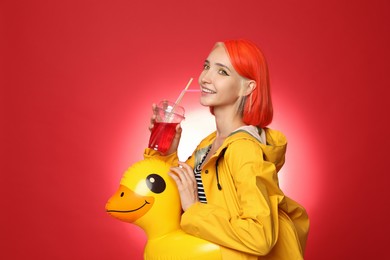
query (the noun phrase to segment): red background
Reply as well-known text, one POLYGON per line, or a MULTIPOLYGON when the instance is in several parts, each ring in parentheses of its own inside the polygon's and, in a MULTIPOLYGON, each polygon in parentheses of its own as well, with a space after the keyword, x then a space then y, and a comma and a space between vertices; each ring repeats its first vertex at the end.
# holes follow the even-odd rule
MULTIPOLYGON (((305 259, 378 259, 382 253, 387 253, 387 235, 389 228, 386 215, 388 182, 387 158, 389 141, 387 135, 388 108, 389 18, 390 3, 386 0, 342 1, 338 0, 266 1, 259 0, 223 1, 189 1, 171 0, 163 1, 93 0, 63 1, 4 1, 0 2, 1 86, 1 186, 0 257, 6 259, 141 259, 145 236, 139 227, 114 220, 104 212, 105 203, 117 187, 123 172, 130 164, 141 159, 149 134, 147 129, 151 104, 163 98, 174 100, 191 77, 195 78, 192 88, 198 87, 197 79, 203 63, 214 42, 231 38, 248 38, 259 44, 268 58, 276 113, 272 127, 283 131, 289 140, 286 166, 282 173, 281 183, 287 194, 302 203, 308 210, 312 222, 305 259)), ((210 116, 197 103, 196 94, 187 94, 182 101, 188 112, 203 111, 194 125, 186 128, 187 133, 195 132, 208 122, 210 116)))

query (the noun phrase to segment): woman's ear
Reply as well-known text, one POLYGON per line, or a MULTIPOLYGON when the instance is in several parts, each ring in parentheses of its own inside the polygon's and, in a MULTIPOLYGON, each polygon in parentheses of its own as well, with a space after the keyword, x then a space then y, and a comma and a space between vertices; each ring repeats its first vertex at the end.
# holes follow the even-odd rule
POLYGON ((257 86, 256 81, 252 80, 247 80, 245 83, 245 89, 244 96, 248 96, 249 95, 255 90, 257 86))

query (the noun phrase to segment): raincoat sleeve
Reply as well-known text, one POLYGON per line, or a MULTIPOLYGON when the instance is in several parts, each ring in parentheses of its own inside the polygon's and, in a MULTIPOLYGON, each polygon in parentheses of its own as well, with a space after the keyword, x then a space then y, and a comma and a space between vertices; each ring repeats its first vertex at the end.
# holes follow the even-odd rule
POLYGON ((198 203, 194 204, 183 213, 181 223, 183 230, 193 235, 223 246, 246 253, 256 255, 267 255, 276 243, 278 231, 278 197, 271 194, 278 185, 275 177, 276 171, 273 164, 267 164, 263 159, 263 154, 259 145, 251 141, 238 141, 230 144, 220 165, 220 176, 224 197, 227 204, 227 208, 211 203, 206 204, 198 203), (228 183, 230 178, 231 185, 228 183))
POLYGON ((144 157, 145 159, 150 158, 154 158, 159 159, 163 161, 168 163, 170 165, 178 165, 178 157, 177 152, 173 153, 169 155, 161 155, 158 151, 154 151, 156 150, 150 148, 146 148, 144 151, 144 157))

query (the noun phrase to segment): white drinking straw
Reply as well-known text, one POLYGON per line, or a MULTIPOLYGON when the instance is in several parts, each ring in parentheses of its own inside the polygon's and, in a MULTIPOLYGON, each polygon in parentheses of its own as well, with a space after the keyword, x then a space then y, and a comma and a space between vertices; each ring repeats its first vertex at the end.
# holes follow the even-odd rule
POLYGON ((177 99, 175 103, 174 107, 180 103, 182 98, 183 98, 183 97, 185 93, 189 87, 193 79, 194 78, 190 78, 190 79, 185 88, 181 93, 177 99))
POLYGON ((190 79, 186 86, 179 96, 176 101, 173 105, 173 106, 169 112, 169 114, 166 114, 165 117, 167 122, 170 122, 173 118, 174 111, 176 107, 180 102, 191 83, 193 79, 194 78, 190 78, 190 79))

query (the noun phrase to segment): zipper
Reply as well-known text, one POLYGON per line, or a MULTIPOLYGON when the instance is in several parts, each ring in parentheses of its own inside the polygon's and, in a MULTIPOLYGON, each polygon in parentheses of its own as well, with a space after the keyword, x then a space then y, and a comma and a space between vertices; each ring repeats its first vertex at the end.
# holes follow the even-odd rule
POLYGON ((217 184, 218 190, 222 190, 222 187, 219 181, 219 177, 218 168, 219 160, 223 157, 224 157, 225 152, 227 148, 226 146, 224 149, 223 147, 223 149, 218 156, 218 157, 216 161, 216 172, 217 184))

